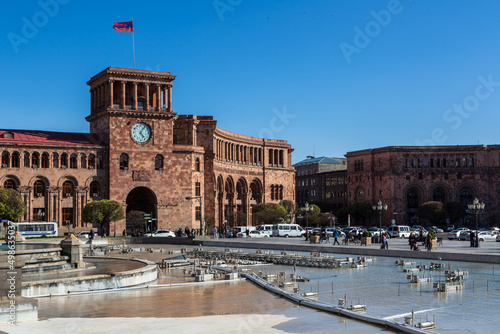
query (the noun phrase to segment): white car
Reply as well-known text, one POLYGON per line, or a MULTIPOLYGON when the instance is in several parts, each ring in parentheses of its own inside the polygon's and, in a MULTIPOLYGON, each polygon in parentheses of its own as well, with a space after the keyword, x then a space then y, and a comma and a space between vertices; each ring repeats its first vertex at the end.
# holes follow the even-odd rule
POLYGON ((176 237, 175 233, 171 231, 167 230, 158 230, 151 233, 146 233, 142 236, 147 237, 176 237))
MULTIPOLYGON (((484 231, 485 232, 479 232, 478 237, 478 239, 480 242, 485 241, 497 241, 497 236, 494 234, 493 233, 484 231)), ((469 235, 466 240, 470 240, 470 233, 469 235)))
POLYGON ((77 235, 77 237, 91 238, 90 237, 90 232, 88 231, 81 231, 83 232, 79 232, 77 235))
MULTIPOLYGON (((256 230, 251 230, 253 231, 249 231, 248 237, 253 238, 262 238, 269 237, 269 235, 260 231, 256 230)), ((247 237, 246 232, 241 232, 237 234, 238 239, 239 238, 244 237, 247 237)))

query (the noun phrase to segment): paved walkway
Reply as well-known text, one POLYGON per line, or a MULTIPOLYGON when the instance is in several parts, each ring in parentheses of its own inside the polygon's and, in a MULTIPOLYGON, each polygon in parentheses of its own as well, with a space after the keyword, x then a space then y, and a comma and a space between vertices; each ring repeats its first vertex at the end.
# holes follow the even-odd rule
POLYGON ((470 241, 447 240, 444 235, 442 244, 428 252, 419 242, 421 251, 411 251, 407 239, 394 238, 389 240, 389 249, 380 249, 380 244, 373 244, 369 246, 363 246, 355 244, 343 245, 333 245, 331 238, 329 243, 311 244, 303 238, 258 238, 260 239, 244 238, 212 239, 203 242, 204 246, 243 248, 284 250, 291 251, 316 252, 361 255, 413 258, 422 259, 477 262, 500 264, 500 242, 481 242, 479 248, 470 247, 470 241))

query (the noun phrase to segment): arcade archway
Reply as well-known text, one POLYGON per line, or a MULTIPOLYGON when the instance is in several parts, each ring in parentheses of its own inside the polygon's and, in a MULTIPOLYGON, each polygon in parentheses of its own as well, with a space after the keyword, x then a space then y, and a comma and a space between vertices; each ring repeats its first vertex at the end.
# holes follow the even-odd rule
POLYGON ((155 193, 150 189, 146 187, 137 187, 130 191, 126 199, 126 212, 127 214, 132 211, 141 211, 148 215, 149 215, 150 220, 149 222, 146 218, 144 228, 146 230, 153 230, 157 229, 158 224, 157 217, 157 212, 156 208, 157 200, 155 193))

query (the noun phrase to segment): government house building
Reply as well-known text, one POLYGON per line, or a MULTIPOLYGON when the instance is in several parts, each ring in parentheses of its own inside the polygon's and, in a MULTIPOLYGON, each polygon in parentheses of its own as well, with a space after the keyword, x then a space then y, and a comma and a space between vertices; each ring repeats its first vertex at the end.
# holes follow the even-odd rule
MULTIPOLYGON (((25 130, 0 129, 1 160, 0 185, 6 188, 14 188, 20 192, 27 209, 25 215, 18 221, 58 221, 60 226, 69 225, 78 230, 91 228, 82 219, 82 210, 89 201, 104 199, 115 200, 122 204, 125 213, 138 210, 151 215, 152 228, 174 229, 186 227, 200 229, 200 217, 214 216, 216 227, 228 222, 238 212, 243 213, 248 225, 257 224, 252 215, 252 205, 260 203, 279 203, 283 200, 295 201, 295 176, 291 161, 292 147, 285 141, 246 136, 220 129, 212 116, 180 115, 174 112, 172 104, 172 89, 175 78, 170 72, 163 72, 109 67, 91 78, 87 83, 90 88, 90 115, 85 118, 90 124, 90 133, 74 133, 25 130)), ((125 219, 116 223, 117 234, 121 234, 126 225, 125 219)), ((113 233, 116 224, 109 224, 107 231, 113 233)))

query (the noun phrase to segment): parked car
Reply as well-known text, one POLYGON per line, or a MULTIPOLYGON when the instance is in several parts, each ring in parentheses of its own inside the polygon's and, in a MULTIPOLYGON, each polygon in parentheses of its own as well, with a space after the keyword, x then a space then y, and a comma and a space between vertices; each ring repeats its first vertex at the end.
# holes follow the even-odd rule
POLYGON ((167 230, 157 230, 157 231, 146 233, 142 236, 147 237, 176 237, 176 235, 174 232, 167 230))
MULTIPOLYGON (((485 232, 479 232, 478 236, 478 240, 481 242, 484 241, 497 241, 497 236, 494 234, 493 233, 484 231, 485 232)), ((466 240, 470 240, 470 232, 469 234, 466 240)))
POLYGON ((345 238, 346 234, 339 229, 337 228, 338 229, 330 228, 326 228, 325 230, 328 236, 332 237, 334 236, 334 232, 336 229, 339 233, 339 238, 345 238))
POLYGON ((388 230, 390 233, 391 237, 409 238, 411 231, 409 226, 403 225, 391 225, 388 229, 388 230))
POLYGON ((458 239, 462 241, 470 240, 470 232, 472 231, 461 231, 459 234, 458 239))
POLYGON ((438 233, 444 233, 444 230, 435 226, 433 226, 427 229, 427 230, 431 232, 438 233))
POLYGON ((366 231, 370 232, 371 236, 373 237, 377 237, 379 236, 381 231, 383 232, 381 233, 387 232, 383 229, 382 229, 374 227, 369 227, 371 228, 366 229, 366 231))
MULTIPOLYGON (((260 238, 269 237, 269 235, 260 231, 256 230, 251 230, 253 231, 249 231, 248 237, 252 238, 260 238)), ((239 238, 244 237, 247 237, 247 236, 246 232, 241 232, 237 234, 238 239, 239 238)))
POLYGON ((81 232, 80 232, 75 236, 79 237, 90 238, 90 231, 83 231, 81 232))
POLYGON ((450 240, 455 240, 453 239, 459 240, 460 234, 465 231, 468 231, 466 230, 453 230, 447 234, 447 238, 450 240))

